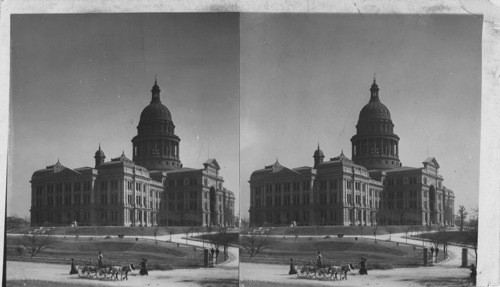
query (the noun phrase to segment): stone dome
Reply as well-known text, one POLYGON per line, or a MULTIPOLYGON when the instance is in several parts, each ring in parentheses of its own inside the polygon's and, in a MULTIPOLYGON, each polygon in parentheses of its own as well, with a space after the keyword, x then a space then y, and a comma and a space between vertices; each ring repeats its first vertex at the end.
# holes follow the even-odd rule
POLYGON ((105 154, 104 153, 101 149, 101 147, 99 143, 99 148, 95 153, 95 157, 98 157, 105 158, 105 154))
POLYGON ((151 91, 152 93, 152 98, 150 104, 144 108, 142 112, 140 117, 140 121, 172 121, 171 114, 169 110, 166 106, 161 103, 160 96, 161 91, 157 83, 156 79, 151 91))
POLYGON ((371 95, 369 103, 364 106, 360 112, 359 117, 359 121, 368 120, 379 119, 391 121, 391 118, 389 110, 385 105, 380 102, 379 95, 379 88, 374 78, 373 84, 372 84, 370 89, 371 95))
POLYGON ((160 102, 153 102, 144 108, 140 116, 140 121, 172 121, 171 113, 170 112, 168 108, 160 102))
POLYGON ((320 157, 324 158, 325 157, 323 152, 320 148, 318 143, 318 147, 315 151, 313 157, 320 157))
POLYGON ((380 119, 391 120, 391 117, 389 109, 383 104, 379 101, 371 101, 363 107, 359 115, 359 120, 372 119, 380 119))

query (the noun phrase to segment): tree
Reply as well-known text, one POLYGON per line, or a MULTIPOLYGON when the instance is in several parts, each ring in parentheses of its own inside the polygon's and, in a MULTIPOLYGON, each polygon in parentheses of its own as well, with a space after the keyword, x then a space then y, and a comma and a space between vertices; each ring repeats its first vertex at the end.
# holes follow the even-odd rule
POLYGON ((174 227, 170 226, 171 227, 167 227, 167 232, 169 233, 170 237, 170 243, 172 240, 172 234, 175 234, 175 230, 176 230, 174 227))
POLYGON ((363 236, 364 227, 361 223, 358 227, 360 233, 360 237, 364 237, 363 236))
POLYGON ((28 234, 17 238, 17 246, 21 246, 25 249, 30 253, 31 257, 35 257, 38 253, 51 246, 57 243, 57 241, 53 235, 45 235, 33 233, 32 234, 28 234))
POLYGON ((144 228, 144 226, 142 225, 140 226, 139 227, 141 234, 141 238, 143 238, 144 228))
POLYGON ((228 232, 228 228, 221 227, 218 231, 212 238, 212 243, 216 245, 216 248, 220 247, 218 246, 223 246, 224 250, 224 255, 225 255, 224 259, 225 261, 228 257, 228 249, 229 245, 238 243, 239 234, 238 233, 234 233, 228 232))
POLYGON ((408 243, 408 233, 409 233, 413 230, 413 226, 409 226, 411 225, 407 226, 406 225, 404 232, 405 232, 406 244, 408 243))
POLYGON ((467 217, 468 213, 466 210, 465 206, 461 205, 460 205, 458 211, 458 213, 457 217, 460 227, 460 232, 462 232, 463 231, 464 223, 467 217))
POLYGON ((376 240, 377 240, 376 235, 377 237, 377 232, 379 228, 378 224, 377 226, 375 226, 374 230, 373 228, 373 232, 375 239, 376 240))
POLYGON ((385 228, 389 234, 390 236, 389 241, 393 240, 392 239, 392 234, 394 230, 392 226, 385 226, 385 228))
POLYGON ((156 242, 157 244, 157 234, 159 230, 159 225, 156 225, 154 229, 155 244, 156 242))
POLYGON ((466 239, 466 243, 472 245, 474 248, 476 259, 476 267, 477 265, 477 254, 478 234, 478 210, 477 208, 473 210, 474 212, 474 217, 469 220, 466 239))
POLYGON ((252 258, 262 251, 270 248, 274 244, 275 240, 274 238, 270 236, 270 230, 262 232, 257 230, 245 235, 241 236, 240 241, 240 246, 249 253, 250 258, 252 258))

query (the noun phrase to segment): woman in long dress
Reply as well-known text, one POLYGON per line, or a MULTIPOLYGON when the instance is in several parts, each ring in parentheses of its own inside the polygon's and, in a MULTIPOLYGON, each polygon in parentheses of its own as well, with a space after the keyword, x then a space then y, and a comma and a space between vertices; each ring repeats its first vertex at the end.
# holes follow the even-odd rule
POLYGON ((295 268, 294 263, 292 258, 290 258, 290 266, 289 275, 297 274, 297 270, 295 268))
POLYGON ((363 275, 367 275, 366 262, 366 258, 361 258, 360 267, 359 274, 363 275))

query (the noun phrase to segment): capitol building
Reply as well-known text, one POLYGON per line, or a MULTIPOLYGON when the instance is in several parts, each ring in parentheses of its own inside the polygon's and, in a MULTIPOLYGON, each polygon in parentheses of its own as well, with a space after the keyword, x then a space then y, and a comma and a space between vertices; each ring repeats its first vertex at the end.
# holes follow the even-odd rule
POLYGON ((34 172, 31 179, 31 224, 39 226, 44 224, 59 225, 68 225, 75 222, 80 225, 125 226, 154 226, 158 225, 179 226, 233 226, 235 194, 224 187, 224 178, 219 174, 220 166, 215 158, 207 159, 200 168, 185 168, 180 159, 180 139, 175 133, 175 128, 170 110, 160 101, 160 88, 155 80, 151 93, 151 102, 141 113, 136 136, 132 138, 132 159, 128 158, 123 151, 121 155, 106 161, 106 154, 100 145, 94 155, 95 163, 93 167, 68 168, 59 161, 34 172))
POLYGON ((420 167, 403 166, 399 158, 399 137, 394 131, 394 127, 389 110, 379 99, 379 88, 374 78, 370 91, 370 100, 361 110, 356 128, 356 134, 351 138, 352 160, 342 153, 327 160, 319 145, 313 154, 313 165, 291 168, 281 165, 278 161, 252 173, 250 179, 250 224, 254 226, 270 225, 277 226, 284 226, 292 224, 303 225, 333 225, 356 226, 385 225, 454 225, 454 192, 443 185, 443 178, 439 173, 440 165, 434 157, 425 158, 420 167))

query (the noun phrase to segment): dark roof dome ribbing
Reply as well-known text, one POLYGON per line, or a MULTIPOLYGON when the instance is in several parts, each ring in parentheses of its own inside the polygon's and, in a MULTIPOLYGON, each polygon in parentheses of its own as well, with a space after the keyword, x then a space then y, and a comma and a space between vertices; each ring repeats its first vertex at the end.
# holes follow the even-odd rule
POLYGON ((98 157, 105 158, 105 154, 104 153, 101 149, 101 147, 99 143, 99 148, 95 153, 95 157, 98 157))
POLYGON ((323 151, 320 149, 319 144, 318 142, 318 144, 317 151, 316 149, 313 156, 316 157, 320 157, 324 158, 325 157, 323 151))
POLYGON ((154 85, 151 91, 152 93, 152 98, 150 104, 144 108, 142 112, 140 117, 140 121, 172 121, 171 113, 167 107, 161 103, 160 96, 161 91, 157 83, 156 78, 154 85))
POLYGON ((369 103, 364 106, 361 111, 359 115, 359 121, 370 119, 378 119, 391 120, 391 116, 389 110, 385 105, 381 103, 378 95, 379 89, 375 79, 370 89, 371 95, 369 103))

